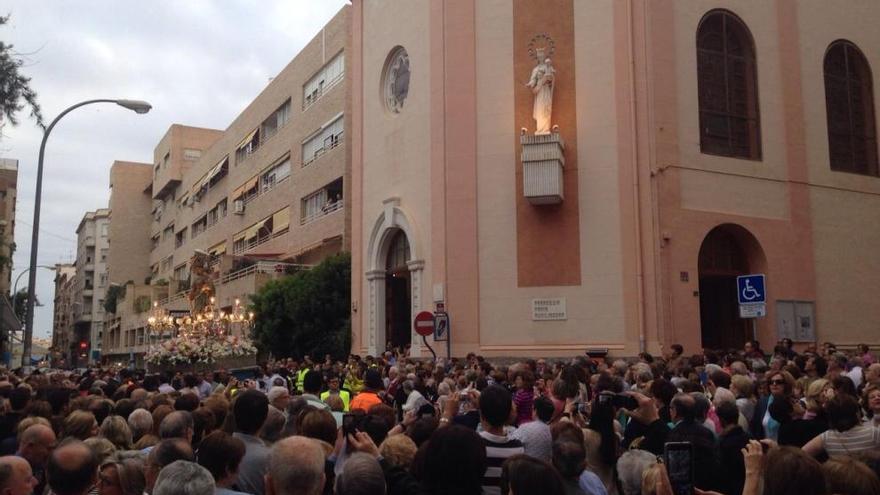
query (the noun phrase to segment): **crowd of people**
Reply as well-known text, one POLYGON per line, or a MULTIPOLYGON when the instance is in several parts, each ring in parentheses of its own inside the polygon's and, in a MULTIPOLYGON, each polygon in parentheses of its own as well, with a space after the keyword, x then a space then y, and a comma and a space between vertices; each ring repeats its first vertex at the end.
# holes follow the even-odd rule
POLYGON ((798 350, 784 339, 767 355, 755 341, 738 350, 687 355, 679 344, 659 356, 642 353, 636 360, 584 356, 572 359, 532 359, 503 363, 472 355, 462 359, 419 360, 391 350, 382 356, 350 357, 346 360, 281 359, 247 372, 139 372, 126 369, 95 369, 80 373, 56 369, 24 375, 19 371, 0 373, 0 478, 1 495, 233 495, 530 494, 553 495, 805 494, 880 495, 880 366, 866 345, 843 353, 829 343, 798 350))

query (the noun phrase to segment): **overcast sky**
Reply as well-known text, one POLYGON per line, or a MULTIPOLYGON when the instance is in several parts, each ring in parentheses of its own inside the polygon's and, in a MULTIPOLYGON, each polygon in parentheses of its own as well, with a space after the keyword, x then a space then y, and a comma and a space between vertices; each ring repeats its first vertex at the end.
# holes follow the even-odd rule
MULTIPOLYGON (((107 206, 109 167, 115 159, 152 163, 153 149, 172 122, 223 130, 266 85, 347 1, 343 0, 99 0, 58 1, 50 0, 0 0, 0 14, 12 14, 10 22, 0 28, 0 40, 13 44, 26 61, 23 72, 31 78, 47 123, 68 106, 83 100, 97 98, 147 99, 154 107, 148 115, 138 115, 115 105, 92 105, 76 110, 64 118, 53 131, 46 147, 38 263, 50 265, 75 259, 75 231, 85 211, 107 206)), ((23 110, 18 127, 4 126, 0 143, 0 157, 19 159, 19 167, 13 280, 28 266, 38 152, 42 133, 23 110)), ((37 297, 44 305, 35 312, 35 337, 49 337, 52 329, 53 272, 41 269, 37 281, 37 297)), ((26 286, 28 277, 24 274, 18 288, 26 286)))

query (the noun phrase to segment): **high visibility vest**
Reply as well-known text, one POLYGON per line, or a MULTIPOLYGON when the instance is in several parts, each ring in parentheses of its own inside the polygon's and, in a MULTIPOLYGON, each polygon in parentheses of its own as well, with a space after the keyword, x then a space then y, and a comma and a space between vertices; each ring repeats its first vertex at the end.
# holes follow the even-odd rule
MULTIPOLYGON (((349 406, 351 397, 348 391, 340 389, 338 392, 338 394, 342 401, 344 406, 344 411, 347 412, 349 411, 349 406)), ((320 399, 326 403, 326 399, 332 394, 329 390, 322 393, 321 392, 320 399)))
POLYGON ((298 393, 304 393, 303 387, 306 374, 310 371, 308 367, 307 368, 301 369, 297 372, 297 382, 296 382, 298 393))

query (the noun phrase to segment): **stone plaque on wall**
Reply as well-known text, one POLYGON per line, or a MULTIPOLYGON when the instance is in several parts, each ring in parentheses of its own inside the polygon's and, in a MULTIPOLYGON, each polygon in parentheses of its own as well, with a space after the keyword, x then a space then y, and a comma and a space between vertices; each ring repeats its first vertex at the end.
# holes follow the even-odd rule
POLYGON ((566 298, 541 298, 539 299, 532 299, 532 321, 544 321, 567 320, 566 303, 566 298))

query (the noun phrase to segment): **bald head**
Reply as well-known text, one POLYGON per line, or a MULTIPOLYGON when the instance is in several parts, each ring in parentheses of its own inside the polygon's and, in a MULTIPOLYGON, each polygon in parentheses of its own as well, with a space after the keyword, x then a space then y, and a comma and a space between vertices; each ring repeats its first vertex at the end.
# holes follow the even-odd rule
POLYGON ((18 454, 26 460, 33 467, 43 467, 46 463, 50 454, 56 445, 56 437, 52 429, 42 424, 34 424, 23 431, 19 438, 18 454))
POLYGON ((82 495, 88 492, 95 483, 98 465, 98 461, 92 450, 87 447, 83 442, 77 440, 69 442, 54 450, 49 458, 47 469, 49 487, 58 495, 82 495))
POLYGON ((19 442, 20 445, 24 444, 37 442, 46 443, 54 443, 56 439, 54 432, 51 428, 42 424, 34 424, 26 429, 21 435, 19 442))
POLYGON ((37 480, 33 476, 31 467, 26 460, 16 456, 4 456, 0 458, 0 492, 9 495, 30 495, 37 484, 37 480))
POLYGON ((310 495, 317 495, 322 492, 325 481, 324 469, 325 457, 324 451, 319 442, 313 439, 297 436, 286 438, 276 443, 272 450, 269 463, 269 471, 266 477, 266 494, 271 495, 291 495, 295 494, 310 495))

